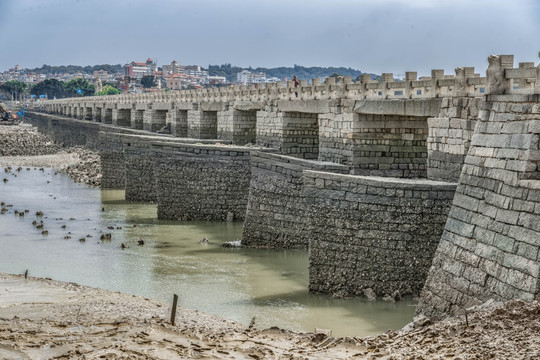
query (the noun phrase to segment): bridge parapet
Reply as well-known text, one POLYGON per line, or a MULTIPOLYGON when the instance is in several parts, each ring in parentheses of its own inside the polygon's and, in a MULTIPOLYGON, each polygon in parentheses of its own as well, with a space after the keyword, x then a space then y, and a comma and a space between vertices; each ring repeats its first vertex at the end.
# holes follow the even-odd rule
POLYGON ((139 103, 186 102, 190 103, 211 102, 233 103, 238 101, 307 100, 322 100, 345 99, 359 100, 370 99, 386 100, 397 99, 417 99, 459 96, 479 97, 489 93, 512 93, 525 94, 540 93, 539 68, 534 66, 533 62, 520 63, 517 68, 513 68, 513 55, 499 55, 489 57, 489 65, 485 76, 475 73, 473 67, 459 67, 455 69, 455 75, 446 74, 440 69, 432 70, 431 75, 418 78, 417 72, 406 72, 404 80, 397 80, 392 73, 383 73, 381 81, 373 80, 369 74, 361 75, 359 81, 354 81, 349 77, 327 78, 323 84, 318 78, 311 81, 301 80, 298 87, 291 80, 285 85, 281 83, 255 84, 248 86, 231 85, 225 88, 212 88, 192 90, 183 90, 148 94, 116 95, 97 97, 70 98, 42 101, 39 106, 48 107, 58 104, 104 103, 110 105, 118 103, 139 103))

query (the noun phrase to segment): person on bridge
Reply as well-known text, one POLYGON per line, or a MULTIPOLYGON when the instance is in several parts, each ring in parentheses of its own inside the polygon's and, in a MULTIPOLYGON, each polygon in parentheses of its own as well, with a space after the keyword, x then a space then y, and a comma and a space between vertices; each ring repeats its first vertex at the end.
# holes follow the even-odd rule
MULTIPOLYGON (((293 75, 294 86, 295 88, 299 86, 299 82, 296 75, 294 77, 293 75)), ((298 92, 295 92, 296 97, 298 97, 298 92)))

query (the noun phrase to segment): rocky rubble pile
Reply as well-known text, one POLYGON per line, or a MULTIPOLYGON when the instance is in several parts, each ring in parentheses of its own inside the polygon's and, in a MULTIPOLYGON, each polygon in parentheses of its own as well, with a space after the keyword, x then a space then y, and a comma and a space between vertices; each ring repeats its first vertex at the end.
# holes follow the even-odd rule
POLYGON ((57 152, 60 150, 60 146, 54 143, 53 139, 40 133, 34 128, 28 125, 19 125, 17 126, 0 126, 0 156, 24 156, 52 154, 57 152))
POLYGON ((449 318, 433 324, 425 317, 420 317, 404 331, 400 332, 392 331, 373 337, 365 338, 357 341, 357 345, 364 345, 367 349, 362 353, 366 358, 375 359, 395 360, 408 359, 540 359, 540 304, 537 300, 530 303, 519 300, 513 300, 502 304, 489 302, 475 309, 469 309, 467 315, 449 318))
POLYGON ((61 145, 55 144, 53 139, 46 135, 39 133, 35 127, 24 124, 14 126, 0 126, 0 157, 21 157, 16 160, 12 160, 14 164, 19 165, 23 163, 27 163, 30 157, 39 157, 40 166, 54 168, 59 171, 65 171, 74 181, 84 183, 91 186, 101 186, 101 167, 99 155, 97 153, 82 147, 74 147, 66 149, 62 149, 61 145), (50 159, 51 155, 54 159, 50 159))
POLYGON ((91 186, 101 186, 101 165, 99 156, 97 153, 81 147, 74 147, 67 150, 69 152, 77 153, 79 161, 74 164, 70 164, 65 170, 66 172, 74 181, 84 183, 91 186))

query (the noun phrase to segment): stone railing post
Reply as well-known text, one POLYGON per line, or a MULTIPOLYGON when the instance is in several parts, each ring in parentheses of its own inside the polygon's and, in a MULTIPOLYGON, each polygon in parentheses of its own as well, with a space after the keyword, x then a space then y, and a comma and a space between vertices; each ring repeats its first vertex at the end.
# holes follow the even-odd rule
POLYGON ((462 97, 467 95, 467 83, 466 68, 462 67, 459 67, 455 69, 455 82, 453 90, 453 96, 458 97, 462 97))
POLYGON ((438 82, 439 80, 444 78, 444 70, 442 69, 433 69, 431 72, 431 77, 432 81, 431 90, 432 97, 440 97, 441 92, 440 87, 438 82))
POLYGON ((383 95, 383 99, 388 99, 390 94, 389 83, 394 81, 393 74, 394 73, 383 73, 382 76, 382 80, 383 92, 382 97, 383 95))
POLYGON ((369 90, 368 89, 367 84, 373 82, 372 77, 371 79, 371 74, 362 74, 360 75, 361 87, 361 97, 362 99, 366 99, 371 95, 371 91, 369 90))
POLYGON ((487 85, 485 93, 497 95, 502 94, 509 93, 512 88, 512 83, 511 79, 506 79, 505 74, 505 69, 513 67, 513 55, 492 55, 488 57, 488 61, 489 65, 486 71, 487 85))
MULTIPOLYGON (((517 80, 517 84, 520 90, 525 89, 534 89, 534 85, 530 79, 525 78, 521 78, 517 80)), ((534 62, 520 62, 519 65, 519 69, 533 69, 534 67, 534 62)))
MULTIPOLYGON (((536 68, 536 78, 534 92, 536 94, 540 94, 540 62, 536 68)), ((538 55, 540 59, 540 51, 538 55)))
POLYGON ((417 80, 417 72, 406 72, 405 75, 405 85, 403 93, 403 96, 408 99, 413 97, 412 96, 412 92, 414 91, 412 84, 412 82, 417 80))

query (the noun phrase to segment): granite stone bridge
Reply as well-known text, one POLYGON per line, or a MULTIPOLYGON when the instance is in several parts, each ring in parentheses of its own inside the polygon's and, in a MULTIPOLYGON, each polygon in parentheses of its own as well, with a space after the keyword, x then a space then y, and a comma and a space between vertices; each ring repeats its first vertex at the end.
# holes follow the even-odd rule
POLYGON ((481 76, 469 67, 457 68, 454 75, 445 75, 442 70, 433 70, 431 76, 418 79, 415 72, 408 72, 403 81, 395 81, 392 74, 383 74, 381 83, 365 75, 356 83, 349 78, 303 81, 296 88, 293 83, 240 86, 131 95, 74 98, 42 101, 26 120, 65 145, 83 145, 100 150, 104 188, 125 188, 128 201, 156 201, 159 219, 244 221, 243 245, 270 248, 309 248, 310 291, 340 295, 362 295, 371 289, 378 295, 422 294, 418 311, 438 318, 490 299, 533 299, 539 292, 540 203, 539 150, 540 118, 540 68, 525 62, 514 68, 512 55, 490 56, 486 76, 481 76))

